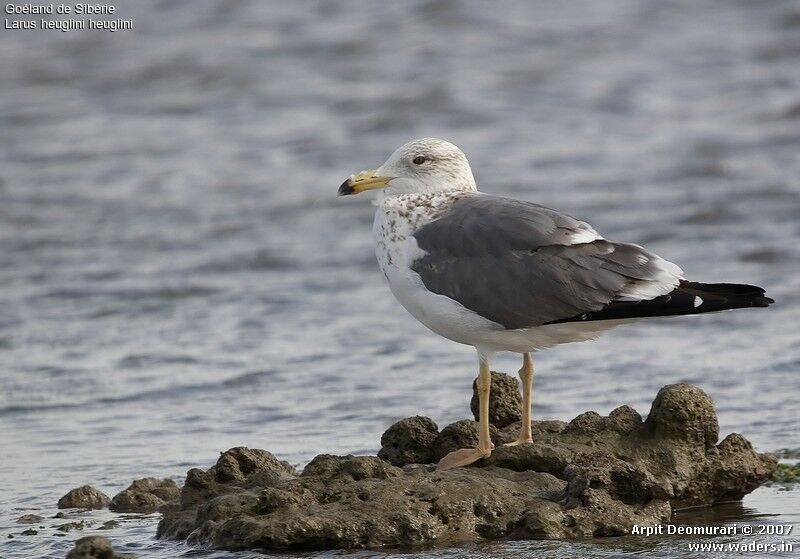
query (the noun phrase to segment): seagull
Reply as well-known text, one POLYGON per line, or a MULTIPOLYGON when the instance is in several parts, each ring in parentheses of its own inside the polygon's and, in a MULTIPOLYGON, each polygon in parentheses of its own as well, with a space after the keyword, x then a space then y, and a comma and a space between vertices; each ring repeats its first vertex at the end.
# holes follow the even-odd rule
POLYGON ((685 280, 681 268, 636 244, 608 241, 590 225, 557 210, 531 202, 479 193, 466 155, 452 143, 434 138, 423 138, 402 145, 379 168, 352 175, 337 189, 340 196, 379 190, 373 230, 377 260, 395 298, 415 318, 434 333, 459 343, 474 346, 478 356, 479 433, 477 447, 457 450, 442 458, 436 469, 445 470, 465 466, 490 455, 494 447, 490 439, 488 415, 492 360, 498 351, 521 353, 522 417, 519 437, 509 445, 532 443, 531 412, 534 371, 531 353, 560 344, 590 340, 619 325, 647 318, 695 314, 750 307, 765 307, 774 302, 760 286, 726 283, 702 283, 685 280))

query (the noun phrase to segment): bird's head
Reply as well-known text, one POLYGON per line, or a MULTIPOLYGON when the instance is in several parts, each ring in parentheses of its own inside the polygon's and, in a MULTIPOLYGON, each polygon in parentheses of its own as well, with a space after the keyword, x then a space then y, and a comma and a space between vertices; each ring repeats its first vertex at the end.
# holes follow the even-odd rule
POLYGON ((455 190, 476 190, 475 182, 467 158, 458 147, 446 141, 434 138, 424 138, 409 142, 399 148, 377 169, 361 172, 344 181, 339 188, 338 196, 356 194, 368 190, 383 189, 387 196, 415 193, 431 193, 455 190))

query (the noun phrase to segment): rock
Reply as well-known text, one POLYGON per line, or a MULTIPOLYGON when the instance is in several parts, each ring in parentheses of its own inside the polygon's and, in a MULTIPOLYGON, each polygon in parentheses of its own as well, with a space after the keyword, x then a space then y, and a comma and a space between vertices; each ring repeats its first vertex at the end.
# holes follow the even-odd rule
POLYGON ((755 452, 751 444, 741 434, 733 433, 727 436, 716 448, 718 452, 716 459, 711 461, 712 472, 709 477, 713 485, 709 488, 705 487, 692 488, 703 499, 709 499, 713 498, 714 502, 739 500, 764 483, 766 479, 770 479, 777 468, 777 461, 773 455, 760 455, 755 452), (761 459, 762 456, 769 456, 769 459, 761 459))
POLYGON ((606 418, 600 416, 597 412, 591 411, 587 411, 577 416, 566 425, 564 432, 585 433, 587 434, 596 433, 606 428, 606 418))
POLYGON ((657 436, 668 438, 676 438, 704 443, 706 448, 714 447, 719 437, 719 426, 712 401, 708 395, 700 389, 688 384, 674 384, 663 387, 658 393, 652 405, 647 421, 657 436))
MULTIPOLYGON (((489 423, 499 428, 505 427, 512 423, 520 421, 521 415, 521 402, 520 387, 516 378, 506 374, 492 371, 491 373, 492 381, 489 400, 489 423)), ((479 400, 477 392, 477 377, 473 382, 473 394, 470 405, 475 421, 479 421, 479 400)))
POLYGON ((422 464, 429 463, 434 461, 433 445, 439 433, 438 426, 429 417, 415 416, 398 421, 390 426, 381 438, 381 449, 377 456, 395 466, 401 466, 417 463, 422 464))
POLYGON ((127 554, 119 554, 113 548, 111 543, 107 538, 99 536, 88 536, 78 539, 75 543, 75 547, 67 554, 66 559, 135 559, 135 556, 127 554))
MULTIPOLYGON (((673 494, 670 484, 657 481, 647 469, 639 464, 627 462, 602 451, 580 455, 564 470, 563 477, 569 481, 566 496, 568 504, 579 506, 588 502, 600 502, 617 501, 630 505, 646 505, 656 500, 666 504, 673 494)), ((612 505, 604 508, 614 508, 612 505)))
POLYGON ((278 485, 287 480, 296 478, 298 474, 292 466, 285 462, 277 460, 272 454, 264 450, 236 447, 222 453, 216 464, 206 471, 196 468, 189 470, 178 501, 162 506, 161 511, 170 522, 161 521, 156 536, 183 539, 191 537, 191 541, 203 541, 202 530, 198 531, 203 525, 212 526, 217 518, 223 516, 228 511, 240 510, 246 507, 246 503, 252 503, 251 510, 257 510, 259 495, 262 489, 278 485), (238 493, 249 501, 236 503, 224 497, 231 492, 238 493))
POLYGON ((44 521, 44 517, 34 514, 25 514, 18 518, 16 521, 17 524, 35 524, 44 521))
POLYGON ((639 413, 629 406, 625 405, 617 408, 611 411, 608 417, 608 427, 620 433, 630 433, 640 428, 643 421, 639 413))
POLYGON ((246 447, 236 447, 222 454, 218 460, 215 469, 215 480, 221 482, 242 481, 249 478, 252 483, 269 483, 286 476, 291 476, 295 474, 294 468, 287 463, 278 461, 271 453, 257 449, 250 449, 246 447))
POLYGON ((300 477, 313 477, 326 480, 334 480, 344 477, 356 481, 367 478, 384 479, 400 475, 400 470, 373 456, 352 456, 318 455, 306 466, 300 477))
POLYGON ((574 450, 558 445, 544 444, 534 440, 534 443, 514 446, 498 446, 488 460, 492 465, 517 471, 535 471, 546 472, 558 477, 563 477, 564 470, 572 461, 574 454, 574 450))
POLYGON ((768 479, 777 466, 775 456, 757 453, 743 437, 733 433, 717 445, 718 425, 711 401, 703 391, 688 385, 672 385, 661 389, 645 422, 631 407, 621 406, 605 417, 591 411, 568 422, 537 421, 532 424, 534 443, 509 447, 500 444, 516 438, 519 421, 491 430, 496 447, 491 457, 466 468, 437 473, 431 463, 453 449, 477 443, 477 423, 461 420, 439 431, 429 418, 412 417, 394 424, 382 437, 381 457, 318 455, 299 474, 264 451, 236 448, 224 453, 210 470, 191 469, 178 501, 164 507, 157 537, 184 539, 190 544, 230 550, 258 549, 283 550, 343 549, 454 545, 481 539, 586 538, 629 534, 632 526, 668 523, 675 508, 712 504, 741 497, 768 479))
POLYGON ((112 499, 100 491, 88 485, 84 486, 70 490, 69 492, 59 499, 57 506, 59 509, 70 508, 99 509, 107 507, 112 499))
POLYGON ((79 522, 71 522, 59 525, 55 529, 61 532, 69 532, 75 530, 82 530, 90 526, 90 523, 87 524, 84 520, 79 522))
POLYGON ((169 502, 178 500, 180 496, 180 489, 174 481, 169 479, 144 478, 135 481, 126 489, 114 496, 109 507, 113 512, 150 514, 157 511, 169 502))

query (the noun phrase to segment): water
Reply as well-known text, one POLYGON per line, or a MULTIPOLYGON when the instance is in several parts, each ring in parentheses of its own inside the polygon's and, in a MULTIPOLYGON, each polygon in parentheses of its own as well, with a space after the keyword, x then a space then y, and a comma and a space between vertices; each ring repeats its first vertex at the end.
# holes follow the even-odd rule
MULTIPOLYGON (((52 516, 57 499, 70 488, 89 482, 112 495, 138 476, 180 477, 189 467, 210 465, 219 451, 238 445, 265 448, 300 466, 317 453, 374 453, 383 430, 399 417, 425 413, 442 425, 467 416, 471 380, 477 371, 472 349, 431 336, 394 302, 373 259, 368 195, 336 200, 336 187, 352 172, 380 164, 395 147, 414 137, 437 135, 465 149, 482 190, 549 204, 588 220, 608 238, 638 242, 681 265, 689 278, 762 284, 778 302, 773 308, 653 322, 614 331, 597 342, 558 347, 536 356, 535 417, 567 419, 590 408, 604 413, 625 402, 645 414, 659 386, 685 380, 705 388, 717 403, 723 433, 742 432, 761 450, 800 446, 800 335, 796 327, 800 300, 800 12, 797 2, 509 2, 491 10, 480 2, 118 2, 118 17, 135 20, 133 32, 1 32, 0 43, 0 548, 2 557, 62 557, 81 533, 56 537, 53 519, 35 536, 5 538, 24 529, 13 521, 26 511, 52 516)), ((461 556, 689 554, 672 540, 624 538, 611 541, 500 543, 424 554, 443 558, 461 556)), ((152 540, 157 518, 127 518, 106 535, 146 557, 229 556, 152 540)), ((771 522, 797 522, 798 493, 763 488, 724 522, 776 513, 771 522)), ((518 356, 501 357, 498 369, 516 371, 518 356)), ((100 522, 114 516, 102 511, 86 517, 100 522)))

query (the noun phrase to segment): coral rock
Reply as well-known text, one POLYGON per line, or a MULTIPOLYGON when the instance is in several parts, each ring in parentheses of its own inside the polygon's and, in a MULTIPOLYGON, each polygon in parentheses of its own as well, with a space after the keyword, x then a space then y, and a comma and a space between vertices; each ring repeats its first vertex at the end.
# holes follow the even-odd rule
POLYGON ((110 541, 106 538, 99 536, 88 536, 77 540, 73 549, 67 554, 66 559, 135 559, 135 556, 127 554, 120 554, 115 551, 110 541))
POLYGON ((171 501, 176 501, 180 496, 180 489, 174 481, 169 479, 144 478, 135 481, 126 489, 114 496, 109 507, 113 512, 136 513, 145 514, 155 512, 171 501))
POLYGON ((264 451, 231 449, 209 470, 190 469, 179 501, 164 508, 157 536, 184 539, 190 544, 230 550, 254 549, 291 550, 457 545, 480 539, 582 538, 625 535, 636 525, 668 523, 674 509, 738 499, 768 479, 777 466, 775 456, 756 453, 744 438, 733 433, 717 445, 718 425, 711 400, 701 389, 686 385, 672 385, 660 390, 647 420, 625 405, 605 417, 589 411, 569 422, 535 421, 532 426, 534 443, 508 447, 499 445, 516 437, 519 420, 499 429, 491 427, 496 448, 491 457, 467 467, 438 473, 430 463, 453 450, 477 444, 477 424, 467 419, 438 431, 433 421, 417 416, 396 423, 383 435, 381 457, 319 455, 299 475, 264 451))
POLYGON ((109 505, 111 499, 106 495, 100 491, 88 485, 86 485, 73 489, 59 499, 57 506, 59 509, 70 508, 101 509, 109 505))
MULTIPOLYGON (((516 378, 506 374, 492 371, 491 376, 492 380, 489 401, 489 423, 497 427, 502 428, 521 419, 521 402, 520 387, 516 378)), ((479 421, 479 399, 477 393, 477 377, 473 382, 473 394, 470 405, 475 421, 479 421)))
POLYGON ((381 437, 381 449, 377 456, 397 467, 417 463, 429 463, 433 461, 433 444, 439 433, 438 427, 429 417, 415 416, 400 420, 391 426, 381 437))

